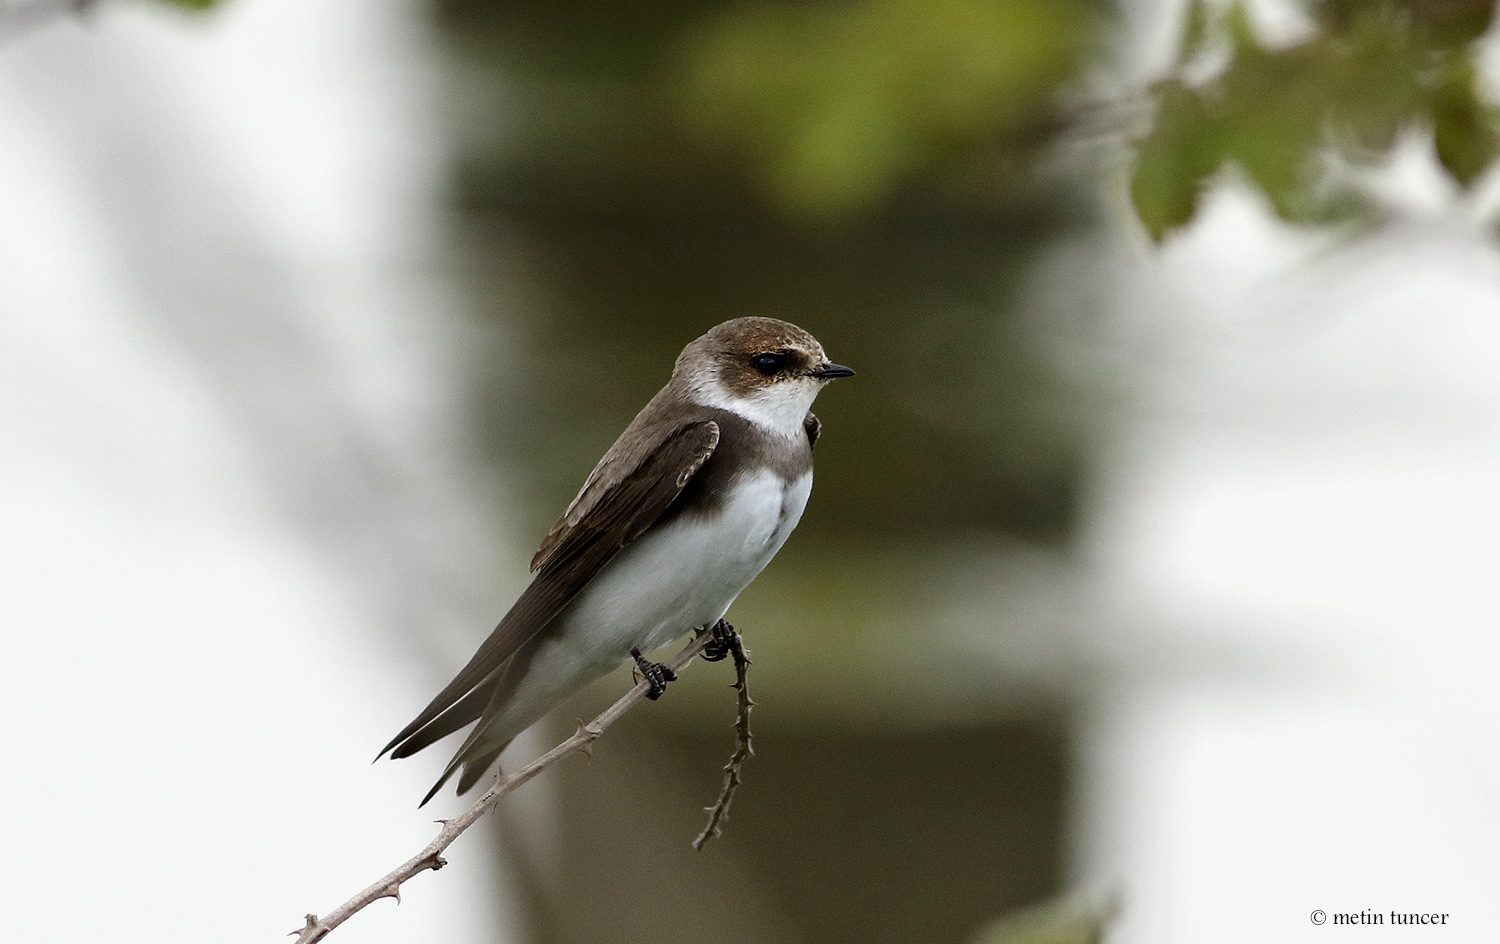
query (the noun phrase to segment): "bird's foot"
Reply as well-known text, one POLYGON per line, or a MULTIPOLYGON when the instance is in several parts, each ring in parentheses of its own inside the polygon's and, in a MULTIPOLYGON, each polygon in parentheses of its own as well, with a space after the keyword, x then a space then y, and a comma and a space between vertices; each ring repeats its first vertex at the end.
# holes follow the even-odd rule
POLYGON ((631 649, 631 655, 635 662, 640 676, 649 683, 650 687, 645 697, 650 700, 656 700, 665 692, 668 682, 675 681, 677 677, 671 668, 664 664, 651 662, 645 659, 638 649, 631 649))
POLYGON ((731 624, 724 619, 720 619, 707 630, 713 638, 705 645, 700 654, 704 660, 712 662, 721 661, 732 653, 743 653, 740 636, 731 624))

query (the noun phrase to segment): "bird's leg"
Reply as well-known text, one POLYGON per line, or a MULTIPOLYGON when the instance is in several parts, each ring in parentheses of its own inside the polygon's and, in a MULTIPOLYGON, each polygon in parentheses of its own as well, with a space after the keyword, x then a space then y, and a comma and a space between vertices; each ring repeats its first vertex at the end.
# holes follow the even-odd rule
POLYGON ((654 663, 645 659, 638 649, 632 649, 631 653, 640 674, 651 686, 645 697, 654 701, 665 692, 668 682, 675 681, 677 677, 671 668, 662 663, 654 663))
POLYGON ((721 618, 706 631, 712 635, 712 640, 704 646, 700 654, 706 661, 715 662, 722 660, 732 653, 743 652, 740 636, 731 624, 721 618))

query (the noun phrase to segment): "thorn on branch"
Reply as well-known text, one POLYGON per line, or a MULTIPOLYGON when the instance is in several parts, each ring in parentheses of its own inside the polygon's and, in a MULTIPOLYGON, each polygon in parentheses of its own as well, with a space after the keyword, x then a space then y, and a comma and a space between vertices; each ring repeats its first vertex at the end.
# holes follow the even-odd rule
POLYGON ((573 738, 580 739, 580 743, 576 746, 576 750, 585 756, 587 761, 591 762, 593 745, 599 734, 590 728, 579 718, 573 738))
POLYGON ((332 929, 321 923, 316 915, 308 912, 305 916, 305 924, 303 928, 288 933, 287 936, 297 936, 298 940, 297 944, 304 944, 304 942, 314 942, 322 939, 332 929))
POLYGON ((738 694, 738 711, 735 726, 737 741, 736 748, 725 768, 725 780, 718 799, 713 806, 704 808, 710 813, 707 825, 691 845, 700 852, 709 840, 720 835, 722 821, 726 818, 735 792, 742 782, 740 770, 744 762, 754 754, 749 723, 750 712, 756 703, 749 697, 746 679, 747 669, 750 664, 749 654, 741 644, 739 636, 729 625, 721 620, 722 628, 717 624, 714 628, 714 638, 726 652, 734 657, 737 679, 731 686, 738 694))

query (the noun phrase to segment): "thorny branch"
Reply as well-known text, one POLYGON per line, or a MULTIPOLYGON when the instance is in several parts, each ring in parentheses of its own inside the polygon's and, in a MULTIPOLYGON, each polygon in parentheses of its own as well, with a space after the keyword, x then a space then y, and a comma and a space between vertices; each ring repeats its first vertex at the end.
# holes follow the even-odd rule
POLYGON ((725 768, 725 780, 718 799, 713 807, 706 808, 710 813, 708 822, 701 834, 693 842, 694 849, 700 851, 709 840, 721 835, 721 822, 727 817, 734 794, 741 783, 740 770, 745 761, 754 754, 749 723, 750 711, 756 704, 750 697, 746 682, 747 668, 752 661, 736 635, 731 643, 730 650, 734 658, 736 673, 736 682, 732 684, 738 695, 738 713, 735 727, 737 738, 736 748, 725 768))
MULTIPOLYGON (((324 917, 308 914, 304 928, 290 933, 298 935, 296 944, 315 944, 358 912, 379 899, 390 897, 399 901, 401 884, 428 869, 437 870, 447 864, 441 855, 455 840, 508 794, 574 751, 589 752, 593 743, 606 728, 646 696, 651 684, 642 679, 621 698, 589 723, 580 725, 575 734, 529 764, 512 773, 498 777, 494 785, 457 818, 444 821, 438 836, 414 856, 324 917)), ((680 672, 713 638, 703 632, 666 664, 675 672, 680 672)), ((743 693, 742 656, 736 652, 736 665, 740 675, 739 687, 743 693)), ((742 718, 746 711, 742 694, 742 718)))

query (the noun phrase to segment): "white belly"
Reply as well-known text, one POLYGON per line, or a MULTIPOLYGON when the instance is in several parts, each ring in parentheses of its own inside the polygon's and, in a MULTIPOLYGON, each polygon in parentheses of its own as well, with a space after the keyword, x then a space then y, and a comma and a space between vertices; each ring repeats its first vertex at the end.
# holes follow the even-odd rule
POLYGON ((790 484, 767 471, 739 480, 717 517, 685 516, 649 533, 621 551, 583 590, 544 633, 549 637, 539 648, 495 730, 506 741, 572 693, 614 669, 637 647, 645 653, 689 632, 716 622, 779 550, 799 521, 811 490, 811 471, 790 484))
POLYGON ((562 616, 562 636, 617 663, 631 648, 654 649, 695 628, 714 623, 775 555, 799 521, 811 489, 811 472, 789 485, 768 470, 737 482, 718 517, 683 516, 625 548, 586 588, 562 616))

